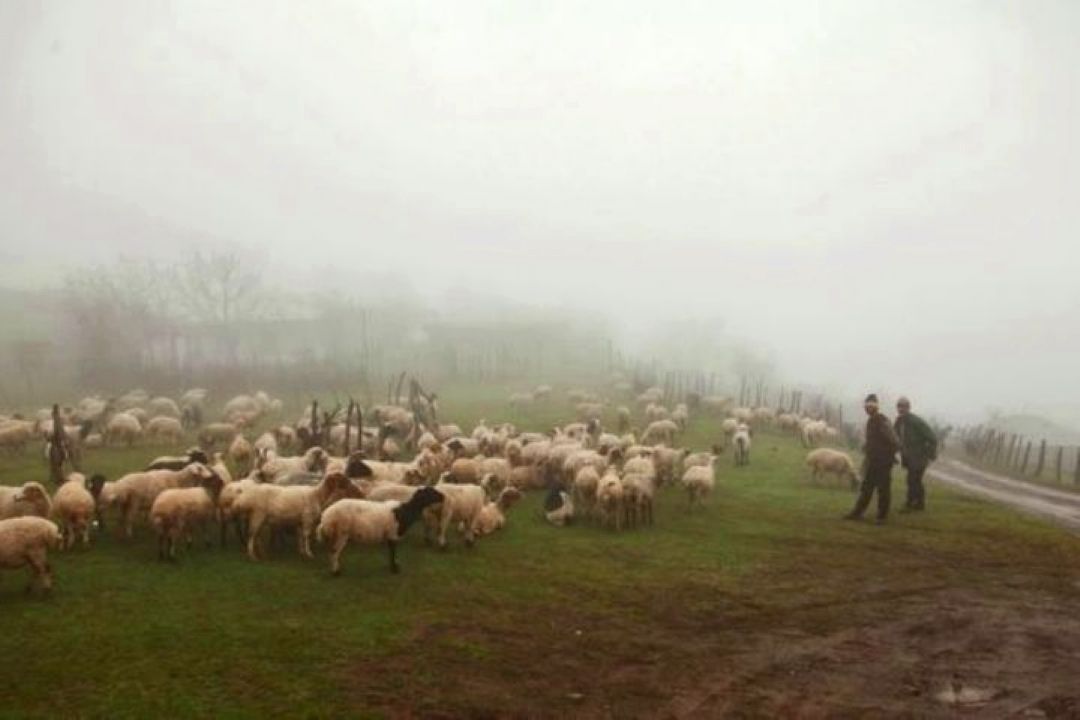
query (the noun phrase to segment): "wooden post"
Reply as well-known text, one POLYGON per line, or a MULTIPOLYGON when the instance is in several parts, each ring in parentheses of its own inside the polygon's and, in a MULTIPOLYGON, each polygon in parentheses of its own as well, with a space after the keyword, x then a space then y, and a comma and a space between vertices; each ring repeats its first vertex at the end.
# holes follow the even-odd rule
POLYGON ((1059 485, 1062 481, 1063 461, 1063 446, 1059 446, 1057 449, 1056 460, 1056 481, 1059 485))
POLYGON ((351 438, 351 422, 355 403, 351 398, 346 413, 345 428, 344 453, 346 458, 350 455, 351 438))
POLYGON ((63 482, 63 462, 68 452, 63 422, 60 416, 58 403, 52 406, 52 419, 53 427, 49 455, 50 479, 55 487, 59 487, 63 482))
POLYGON ((1075 453, 1075 461, 1074 480, 1074 484, 1080 485, 1080 447, 1077 447, 1075 453))
POLYGON ((1026 444, 1024 453, 1023 455, 1022 464, 1019 469, 1020 473, 1024 474, 1028 465, 1029 460, 1032 447, 1032 443, 1029 439, 1026 444))
POLYGON ((1046 451, 1046 439, 1041 439, 1036 468, 1034 472, 1034 477, 1040 479, 1044 468, 1046 451))

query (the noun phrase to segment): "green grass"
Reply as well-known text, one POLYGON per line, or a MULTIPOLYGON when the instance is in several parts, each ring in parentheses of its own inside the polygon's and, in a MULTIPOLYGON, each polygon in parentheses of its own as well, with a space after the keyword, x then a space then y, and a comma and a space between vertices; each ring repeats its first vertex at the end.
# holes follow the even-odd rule
MULTIPOLYGON (((1053 527, 932 486, 930 514, 898 519, 888 527, 839 522, 854 498, 840 487, 810 487, 802 467, 803 450, 786 438, 759 434, 751 467, 737 470, 721 459, 717 491, 702 512, 687 514, 683 495, 673 489, 662 490, 654 527, 616 534, 583 525, 557 530, 542 521, 537 493, 513 510, 508 527, 468 552, 457 539, 445 554, 424 546, 416 528, 399 553, 403 573, 391 576, 383 549, 352 546, 346 551, 342 578, 330 578, 323 552, 315 562, 299 560, 294 547, 280 548, 267 562, 250 563, 234 543, 227 549, 196 547, 173 565, 156 562, 154 540, 145 528, 131 544, 100 536, 89 551, 53 555, 57 589, 46 599, 24 596, 22 572, 0 575, 0 716, 377 716, 401 707, 457 715, 488 711, 550 714, 567 702, 560 690, 514 691, 555 668, 562 686, 575 682, 576 667, 653 654, 669 659, 674 670, 684 659, 681 644, 701 635, 705 617, 750 635, 799 615, 817 631, 855 623, 878 599, 938 586, 965 587, 992 594, 1021 573, 1027 585, 1056 592, 1076 581, 1080 541, 1053 527)), ((545 428, 573 413, 566 402, 555 399, 519 418, 504 410, 504 389, 451 388, 442 395, 444 417, 468 428, 479 418, 514 420, 521 428, 545 428)), ((85 469, 115 477, 164 451, 143 447, 90 453, 85 469)), ((14 484, 46 474, 37 454, 0 460, 0 482, 14 484)), ((687 435, 688 445, 707 448, 717 425, 700 419, 687 435)), ((639 702, 657 702, 644 688, 639 702)))

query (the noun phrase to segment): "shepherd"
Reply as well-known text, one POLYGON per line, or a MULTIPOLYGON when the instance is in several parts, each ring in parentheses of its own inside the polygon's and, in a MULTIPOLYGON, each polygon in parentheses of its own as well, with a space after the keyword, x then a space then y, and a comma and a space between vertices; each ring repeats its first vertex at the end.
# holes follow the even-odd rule
POLYGON ((900 443, 901 466, 907 471, 907 495, 905 507, 900 512, 918 512, 925 510, 925 489, 923 478, 928 465, 936 459, 938 442, 935 434, 928 424, 920 417, 911 412, 911 401, 906 397, 900 397, 897 403, 897 417, 894 424, 894 428, 900 443))
POLYGON ((875 492, 877 493, 877 524, 886 523, 891 501, 891 472, 900 444, 892 425, 887 417, 880 412, 878 399, 875 394, 869 394, 864 401, 864 409, 868 417, 865 432, 863 478, 859 496, 852 511, 844 517, 849 520, 861 520, 875 492))

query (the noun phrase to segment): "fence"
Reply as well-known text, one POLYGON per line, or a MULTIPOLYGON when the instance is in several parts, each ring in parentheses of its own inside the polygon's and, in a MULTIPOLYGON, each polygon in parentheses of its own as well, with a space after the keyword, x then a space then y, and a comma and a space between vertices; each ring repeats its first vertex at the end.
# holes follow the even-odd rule
POLYGON ((983 426, 964 428, 960 435, 963 454, 982 465, 1014 476, 1032 479, 1041 482, 1080 485, 1080 447, 1073 445, 1051 445, 1044 439, 1038 439, 983 426))

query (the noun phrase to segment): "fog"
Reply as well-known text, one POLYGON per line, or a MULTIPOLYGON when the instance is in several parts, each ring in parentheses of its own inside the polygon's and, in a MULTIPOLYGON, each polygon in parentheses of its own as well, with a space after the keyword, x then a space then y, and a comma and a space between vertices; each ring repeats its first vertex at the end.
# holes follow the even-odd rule
POLYGON ((55 287, 66 268, 125 256, 173 257, 180 248, 232 246, 258 257, 285 288, 347 289, 375 274, 390 288, 400 281, 435 304, 460 296, 501 298, 609 320, 628 346, 646 355, 666 324, 743 339, 773 361, 780 375, 856 397, 870 390, 910 394, 919 408, 967 420, 990 408, 1043 413, 1079 425, 1080 295, 1080 149, 1075 136, 1080 123, 1080 5, 1074 2, 578 3, 140 2, 11 2, 0 4, 0 288, 55 287))

